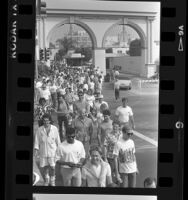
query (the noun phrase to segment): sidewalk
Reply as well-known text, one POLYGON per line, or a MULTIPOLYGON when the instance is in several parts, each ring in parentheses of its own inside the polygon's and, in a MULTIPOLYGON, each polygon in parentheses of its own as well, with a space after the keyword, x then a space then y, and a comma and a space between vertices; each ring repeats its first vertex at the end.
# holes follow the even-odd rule
POLYGON ((135 94, 142 95, 159 95, 159 89, 157 88, 138 88, 134 87, 136 88, 132 87, 133 88, 129 91, 135 94))

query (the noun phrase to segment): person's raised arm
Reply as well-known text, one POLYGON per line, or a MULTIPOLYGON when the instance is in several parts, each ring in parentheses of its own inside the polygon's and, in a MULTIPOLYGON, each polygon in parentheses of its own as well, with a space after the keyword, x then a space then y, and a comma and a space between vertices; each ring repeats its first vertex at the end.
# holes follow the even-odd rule
POLYGON ((103 154, 105 163, 106 162, 108 162, 107 157, 107 148, 108 142, 107 144, 107 139, 105 139, 104 144, 105 145, 101 148, 103 148, 103 154))
POLYGON ((97 132, 97 137, 100 148, 102 144, 101 141, 101 126, 99 125, 97 132))
POLYGON ((89 127, 89 143, 91 146, 93 132, 93 129, 92 120, 89 127))

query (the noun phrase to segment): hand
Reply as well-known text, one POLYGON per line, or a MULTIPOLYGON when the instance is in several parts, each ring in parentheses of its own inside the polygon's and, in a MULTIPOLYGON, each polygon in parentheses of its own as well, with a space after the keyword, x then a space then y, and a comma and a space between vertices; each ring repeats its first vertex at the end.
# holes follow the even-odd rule
POLYGON ((122 183, 122 180, 119 173, 117 175, 116 173, 116 178, 118 183, 122 183))
POLYGON ((134 131, 136 129, 135 125, 133 125, 132 128, 134 131))

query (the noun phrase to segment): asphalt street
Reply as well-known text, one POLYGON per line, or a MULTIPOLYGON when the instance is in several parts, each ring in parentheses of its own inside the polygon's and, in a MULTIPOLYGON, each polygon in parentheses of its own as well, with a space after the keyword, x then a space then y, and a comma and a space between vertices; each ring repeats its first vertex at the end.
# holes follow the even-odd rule
MULTIPOLYGON (((158 84, 151 83, 143 84, 141 89, 138 85, 136 81, 135 81, 131 90, 121 90, 120 95, 122 97, 127 97, 128 99, 129 105, 133 110, 136 128, 133 138, 136 148, 136 155, 139 173, 137 176, 137 187, 143 187, 143 182, 146 177, 157 177, 157 156, 158 124, 158 99, 159 101, 158 92, 158 84)), ((103 90, 104 100, 108 102, 110 107, 112 119, 116 108, 121 105, 121 100, 115 101, 113 87, 112 83, 104 83, 103 90)), ((59 173, 59 166, 57 166, 56 175, 56 185, 62 185, 62 181, 61 177, 59 173)), ((34 165, 34 171, 40 171, 37 169, 37 165, 34 165)), ((36 131, 37 126, 35 123, 34 128, 36 131)), ((42 180, 37 185, 42 185, 42 180)), ((43 172, 40 170, 41 174, 43 172)))

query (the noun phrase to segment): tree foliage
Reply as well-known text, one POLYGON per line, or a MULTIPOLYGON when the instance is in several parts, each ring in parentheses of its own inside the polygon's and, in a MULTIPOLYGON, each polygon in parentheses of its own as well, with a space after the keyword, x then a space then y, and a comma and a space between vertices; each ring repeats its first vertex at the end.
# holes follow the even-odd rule
POLYGON ((131 40, 128 54, 131 56, 141 56, 141 40, 140 39, 136 39, 132 41, 131 40))
POLYGON ((112 48, 107 48, 106 51, 106 53, 112 53, 112 51, 113 53, 112 48))
POLYGON ((70 38, 65 37, 61 39, 56 40, 58 41, 55 41, 59 43, 59 50, 56 54, 56 58, 54 58, 58 61, 60 61, 64 58, 63 57, 67 55, 70 49, 71 51, 71 48, 74 52, 75 53, 80 53, 85 56, 83 59, 84 62, 88 62, 92 57, 92 48, 90 47, 86 47, 82 46, 80 47, 76 47, 76 41, 70 38))
POLYGON ((54 49, 55 49, 55 45, 51 42, 49 44, 49 48, 54 49))
POLYGON ((65 37, 61 39, 59 39, 55 42, 59 43, 59 50, 57 54, 56 55, 56 60, 60 61, 60 59, 61 61, 66 54, 67 56, 68 51, 71 49, 75 49, 75 44, 74 46, 75 41, 70 38, 65 37))
POLYGON ((80 47, 82 48, 77 48, 75 49, 75 53, 82 53, 80 54, 85 56, 83 59, 84 62, 88 62, 92 57, 92 48, 90 47, 80 47))
POLYGON ((50 68, 44 63, 40 61, 37 62, 38 69, 38 73, 39 77, 41 76, 50 75, 51 71, 51 68, 50 68))

